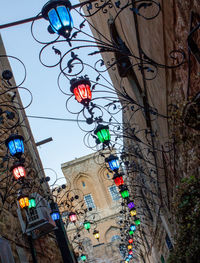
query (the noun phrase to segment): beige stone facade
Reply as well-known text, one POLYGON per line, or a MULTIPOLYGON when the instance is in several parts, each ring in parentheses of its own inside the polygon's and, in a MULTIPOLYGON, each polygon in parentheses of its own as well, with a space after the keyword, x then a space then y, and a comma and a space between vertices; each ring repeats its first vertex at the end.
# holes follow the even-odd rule
MULTIPOLYGON (((87 256, 88 260, 87 262, 112 263, 116 263, 121 262, 122 258, 119 251, 120 236, 119 225, 117 222, 121 205, 121 199, 118 195, 115 201, 115 196, 113 197, 111 193, 110 187, 115 187, 114 181, 112 180, 113 174, 105 168, 104 158, 101 158, 101 164, 99 164, 95 161, 96 153, 94 153, 68 162, 61 165, 62 170, 65 177, 70 184, 70 188, 78 193, 80 197, 79 203, 83 202, 83 208, 89 209, 89 206, 93 207, 92 211, 87 211, 84 218, 79 218, 80 222, 76 222, 76 226, 72 223, 66 224, 68 236, 76 252, 78 251, 80 256, 80 250, 78 250, 77 240, 73 238, 77 233, 77 228, 81 229, 80 233, 79 242, 84 246, 84 251, 87 256), (83 223, 85 219, 91 222, 91 228, 89 232, 83 228, 83 223), (100 232, 100 238, 98 242, 92 234, 95 228, 100 232), (86 199, 89 195, 93 201, 93 204, 87 203, 86 199)), ((70 209, 78 214, 80 210, 75 207, 70 209)), ((66 196, 57 203, 60 203, 65 200, 66 196)), ((62 213, 65 209, 61 204, 62 213)))

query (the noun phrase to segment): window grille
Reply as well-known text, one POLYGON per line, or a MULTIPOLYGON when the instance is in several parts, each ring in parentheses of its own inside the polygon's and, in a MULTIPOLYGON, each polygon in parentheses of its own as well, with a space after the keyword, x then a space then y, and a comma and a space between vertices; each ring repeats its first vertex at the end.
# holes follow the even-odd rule
POLYGON ((94 201, 91 194, 87 194, 89 195, 84 196, 84 198, 87 208, 95 208, 95 206, 94 201))
POLYGON ((120 198, 119 191, 118 193, 118 188, 114 185, 109 187, 109 191, 111 195, 113 201, 119 200, 120 198))

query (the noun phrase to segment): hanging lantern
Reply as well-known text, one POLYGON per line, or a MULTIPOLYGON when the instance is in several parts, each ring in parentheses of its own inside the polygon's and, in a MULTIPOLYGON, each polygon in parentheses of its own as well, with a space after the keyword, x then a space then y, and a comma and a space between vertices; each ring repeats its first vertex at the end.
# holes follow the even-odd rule
POLYGON ((50 26, 48 27, 48 31, 51 33, 56 33, 66 38, 68 38, 69 37, 73 27, 73 21, 70 12, 71 5, 70 1, 66 0, 50 0, 50 1, 46 3, 42 9, 42 17, 50 22, 50 26))
POLYGON ((60 219, 60 215, 59 211, 55 211, 57 210, 53 211, 52 210, 51 217, 53 221, 55 221, 60 219))
POLYGON ((124 198, 125 199, 129 197, 129 192, 127 188, 127 187, 122 185, 120 192, 120 193, 123 199, 124 198))
POLYGON ((109 127, 107 124, 106 126, 101 124, 99 124, 94 132, 95 136, 96 134, 98 138, 101 143, 109 143, 110 139, 110 136, 109 127))
POLYGON ((36 203, 35 198, 30 198, 29 200, 29 204, 28 208, 30 209, 31 208, 35 208, 36 207, 36 203))
POLYGON ((130 259, 133 257, 132 254, 129 254, 128 257, 130 259))
POLYGON ((18 200, 19 204, 22 209, 25 208, 27 208, 29 205, 29 198, 25 195, 20 195, 17 200, 18 200))
POLYGON ((132 209, 130 212, 131 217, 132 216, 136 216, 137 212, 135 209, 132 209))
POLYGON ((131 261, 130 260, 128 257, 124 260, 127 262, 131 261))
POLYGON ((134 208, 135 206, 136 205, 132 202, 129 202, 128 205, 128 207, 130 210, 134 208))
POLYGON ((111 155, 109 157, 104 160, 109 164, 110 169, 113 171, 118 171, 118 170, 120 166, 119 162, 119 158, 117 156, 111 155))
POLYGON ((88 258, 85 257, 87 256, 83 254, 81 256, 81 260, 84 261, 88 258))
POLYGON ((23 145, 24 138, 20 135, 13 134, 7 139, 6 139, 5 143, 9 150, 11 155, 16 157, 18 158, 22 157, 21 156, 24 152, 24 143, 23 145))
POLYGON ((127 253, 129 253, 129 255, 133 255, 133 251, 131 250, 127 253))
POLYGON ((95 238, 96 239, 99 241, 100 235, 98 230, 94 230, 93 235, 95 238))
POLYGON ((91 226, 90 222, 86 221, 83 223, 85 229, 89 231, 91 227, 91 226))
POLYGON ((133 243, 133 239, 129 239, 128 241, 130 245, 131 244, 133 243))
POLYGON ((127 246, 128 250, 130 250, 134 247, 130 244, 127 246))
POLYGON ((91 84, 88 78, 86 77, 81 77, 77 79, 72 79, 70 83, 71 83, 70 91, 74 94, 77 101, 85 106, 87 106, 91 100, 92 98, 91 88, 91 84))
POLYGON ((140 223, 140 218, 139 220, 138 218, 134 220, 135 225, 140 225, 141 221, 140 223))
POLYGON ((77 216, 74 212, 70 212, 69 217, 70 222, 71 222, 75 223, 77 220, 77 216))
POLYGON ((135 231, 136 231, 136 226, 132 224, 130 227, 130 230, 135 231))
POLYGON ((129 233, 129 235, 133 235, 134 233, 134 231, 130 230, 129 233))
POLYGON ((23 178, 26 176, 26 171, 23 164, 18 163, 18 164, 16 163, 15 165, 11 167, 11 170, 13 175, 16 180, 23 178))
POLYGON ((115 181, 116 186, 118 186, 118 187, 124 184, 124 181, 122 175, 116 175, 113 177, 114 183, 115 181))

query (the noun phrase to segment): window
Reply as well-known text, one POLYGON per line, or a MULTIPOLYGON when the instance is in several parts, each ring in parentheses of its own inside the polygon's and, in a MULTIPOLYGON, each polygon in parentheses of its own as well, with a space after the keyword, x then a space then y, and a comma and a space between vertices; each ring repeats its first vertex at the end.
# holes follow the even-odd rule
POLYGON ((120 198, 119 191, 118 193, 118 188, 114 185, 112 186, 110 186, 109 189, 111 196, 113 201, 119 200, 120 198))
POLYGON ((110 175, 108 174, 107 173, 107 178, 110 179, 110 175))
POLYGON ((87 194, 89 195, 84 196, 84 198, 87 208, 95 208, 95 206, 94 201, 91 194, 87 194))
POLYGON ((120 236, 118 235, 114 235, 113 237, 112 235, 111 242, 113 242, 117 240, 121 240, 120 236))
POLYGON ((84 181, 82 181, 82 186, 85 187, 86 185, 84 181))

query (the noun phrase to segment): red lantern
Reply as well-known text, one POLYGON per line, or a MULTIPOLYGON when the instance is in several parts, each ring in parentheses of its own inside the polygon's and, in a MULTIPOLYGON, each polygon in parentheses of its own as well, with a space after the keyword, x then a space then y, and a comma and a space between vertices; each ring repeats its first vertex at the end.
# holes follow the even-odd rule
POLYGON ((130 245, 131 244, 133 243, 133 239, 129 239, 128 241, 130 245))
POLYGON ((77 220, 77 215, 75 213, 71 212, 69 215, 69 219, 71 223, 72 221, 74 224, 77 220))
POLYGON ((131 250, 127 253, 129 253, 129 255, 133 255, 133 251, 131 250))
POLYGON ((85 106, 87 106, 91 100, 92 98, 91 88, 91 84, 88 78, 86 77, 81 77, 77 79, 72 79, 70 83, 71 83, 70 91, 74 94, 77 101, 85 106))
POLYGON ((23 165, 21 164, 17 164, 15 165, 11 168, 13 175, 16 180, 23 178, 26 176, 26 171, 23 165))
POLYGON ((124 183, 123 177, 120 175, 115 175, 113 178, 116 185, 117 186, 123 185, 124 183))

